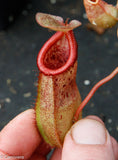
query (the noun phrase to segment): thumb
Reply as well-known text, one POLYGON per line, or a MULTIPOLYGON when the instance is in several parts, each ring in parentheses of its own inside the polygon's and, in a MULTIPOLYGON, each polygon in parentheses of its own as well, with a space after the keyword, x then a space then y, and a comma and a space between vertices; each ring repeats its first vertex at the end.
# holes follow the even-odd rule
POLYGON ((116 141, 112 138, 111 138, 102 121, 97 117, 90 116, 86 118, 78 121, 78 122, 74 124, 68 133, 65 138, 62 154, 62 160, 78 160, 78 158, 82 160, 90 160, 88 159, 97 160, 117 160, 118 152, 118 145, 116 141), (113 141, 115 142, 112 142, 113 141))

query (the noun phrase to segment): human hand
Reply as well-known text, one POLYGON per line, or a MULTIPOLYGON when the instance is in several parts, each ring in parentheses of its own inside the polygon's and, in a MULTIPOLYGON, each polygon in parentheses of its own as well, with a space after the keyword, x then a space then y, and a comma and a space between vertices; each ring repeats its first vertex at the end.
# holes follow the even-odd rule
POLYGON ((74 124, 66 135, 64 142, 63 149, 56 149, 53 155, 51 160, 118 160, 118 144, 116 140, 112 137, 111 137, 106 129, 104 124, 102 121, 102 120, 95 116, 89 116, 85 118, 81 120, 80 120, 74 124))
POLYGON ((23 112, 17 116, 12 120, 4 127, 0 133, 0 160, 19 160, 23 159, 34 160, 46 160, 46 156, 50 150, 50 148, 42 139, 37 129, 36 125, 35 116, 35 112, 33 109, 29 109, 29 110, 23 112))
MULTIPOLYGON (((98 160, 96 159, 105 160, 118 160, 118 145, 116 141, 115 141, 113 137, 110 137, 109 133, 107 132, 102 121, 98 118, 94 116, 91 116, 79 121, 74 125, 72 127, 65 137, 64 145, 63 149, 56 149, 53 155, 52 156, 51 160, 61 160, 61 156, 63 160, 77 160, 78 158, 82 160, 86 159, 98 160)), ((33 108, 22 113, 15 118, 7 125, 6 125, 0 133, 0 160, 4 160, 9 158, 11 160, 25 159, 32 160, 45 160, 47 155, 51 148, 47 145, 45 143, 42 139, 36 127, 35 114, 35 110, 34 112, 33 108)))

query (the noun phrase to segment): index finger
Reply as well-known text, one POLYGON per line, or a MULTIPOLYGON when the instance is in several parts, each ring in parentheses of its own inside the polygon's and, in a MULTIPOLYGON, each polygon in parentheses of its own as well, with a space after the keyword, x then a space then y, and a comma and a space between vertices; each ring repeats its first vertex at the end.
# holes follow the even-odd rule
POLYGON ((14 156, 12 157, 20 156, 24 158, 22 159, 26 159, 29 158, 41 142, 42 140, 39 134, 36 126, 35 117, 35 111, 32 109, 28 109, 30 110, 25 111, 17 116, 12 120, 4 127, 0 133, 0 154, 14 156))

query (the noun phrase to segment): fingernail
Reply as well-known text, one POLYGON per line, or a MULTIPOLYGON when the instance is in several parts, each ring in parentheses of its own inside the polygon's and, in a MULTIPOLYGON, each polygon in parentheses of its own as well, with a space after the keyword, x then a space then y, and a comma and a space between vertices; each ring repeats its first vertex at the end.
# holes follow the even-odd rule
POLYGON ((107 137, 107 133, 105 128, 103 124, 96 120, 90 119, 85 118, 87 119, 83 119, 79 121, 74 125, 73 126, 71 130, 72 136, 73 139, 76 144, 92 144, 90 145, 94 144, 92 145, 99 144, 104 144, 106 141, 107 137))

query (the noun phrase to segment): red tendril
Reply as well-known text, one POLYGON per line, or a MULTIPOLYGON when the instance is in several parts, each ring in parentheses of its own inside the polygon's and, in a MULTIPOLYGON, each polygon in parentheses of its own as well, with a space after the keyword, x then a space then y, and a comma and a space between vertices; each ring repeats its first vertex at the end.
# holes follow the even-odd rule
POLYGON ((82 102, 78 108, 74 116, 74 121, 77 121, 80 113, 82 110, 92 97, 98 88, 109 81, 114 77, 116 76, 117 73, 118 75, 118 66, 112 73, 103 79, 98 82, 91 90, 84 100, 82 102))

